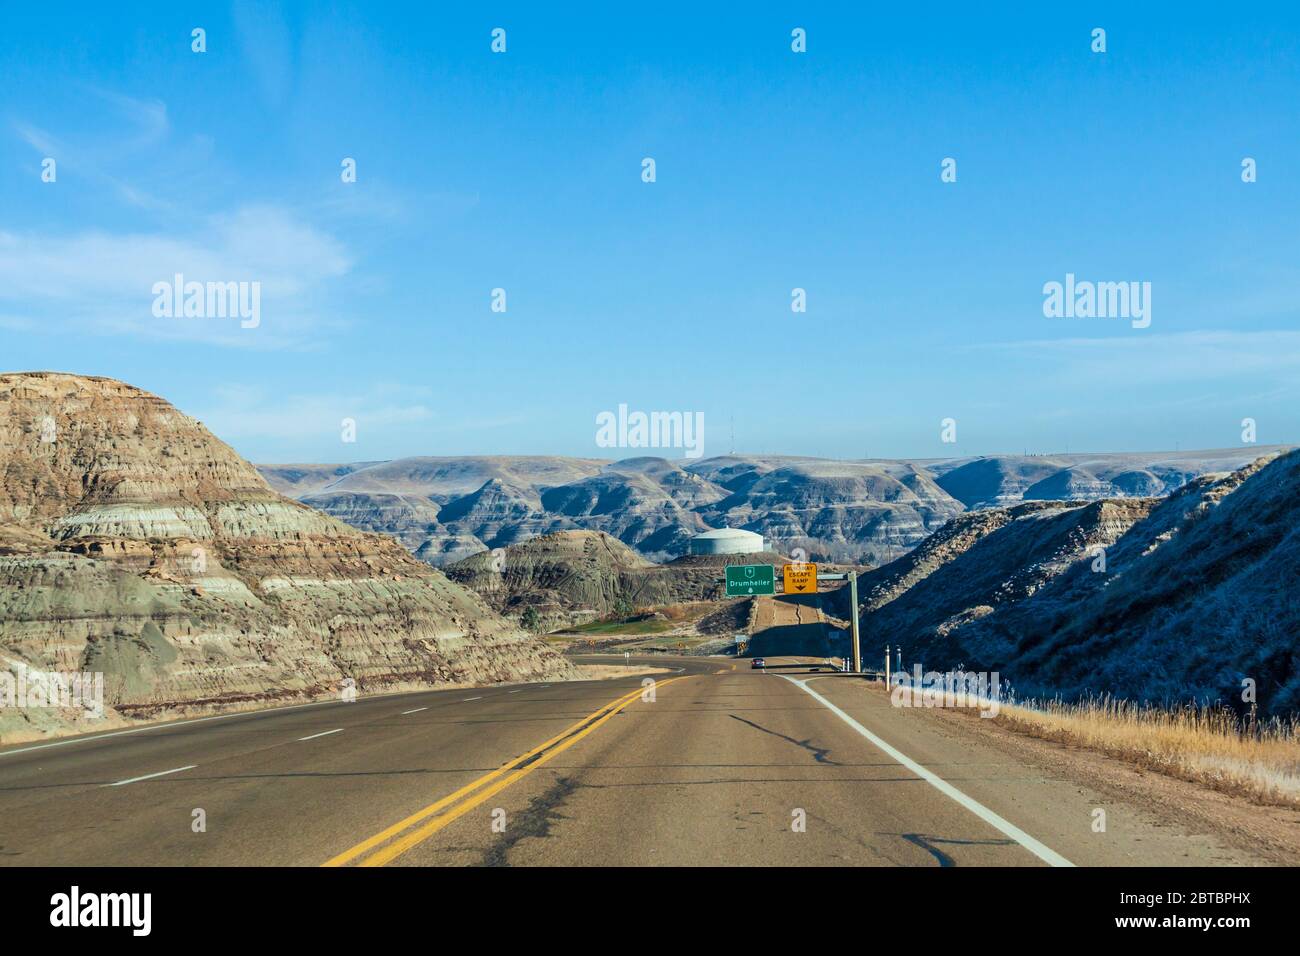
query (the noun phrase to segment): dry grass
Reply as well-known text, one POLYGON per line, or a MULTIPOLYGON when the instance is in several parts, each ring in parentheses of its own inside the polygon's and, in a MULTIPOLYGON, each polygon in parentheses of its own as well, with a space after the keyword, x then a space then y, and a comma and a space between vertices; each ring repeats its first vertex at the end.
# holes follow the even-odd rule
POLYGON ((1228 710, 1209 707, 1169 710, 1108 698, 1100 698, 1072 704, 1057 701, 1004 705, 995 720, 1008 728, 1045 739, 1086 747, 1237 796, 1272 805, 1300 807, 1300 717, 1263 723, 1244 722, 1228 710))

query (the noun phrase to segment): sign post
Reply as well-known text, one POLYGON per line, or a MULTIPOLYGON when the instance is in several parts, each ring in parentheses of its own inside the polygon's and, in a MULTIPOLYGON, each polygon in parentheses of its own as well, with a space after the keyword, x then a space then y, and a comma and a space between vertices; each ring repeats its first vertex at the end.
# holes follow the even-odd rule
POLYGON ((862 673, 859 625, 857 583, 857 571, 850 571, 846 573, 822 573, 815 576, 815 580, 847 580, 849 584, 851 611, 850 615, 852 649, 851 656, 853 673, 862 673))
POLYGON ((775 595, 775 581, 773 565, 728 565, 726 569, 726 596, 775 595))
POLYGON ((862 673, 859 636, 859 623, 857 577, 857 572, 850 570, 848 574, 850 593, 851 617, 851 630, 853 669, 853 673, 862 673))

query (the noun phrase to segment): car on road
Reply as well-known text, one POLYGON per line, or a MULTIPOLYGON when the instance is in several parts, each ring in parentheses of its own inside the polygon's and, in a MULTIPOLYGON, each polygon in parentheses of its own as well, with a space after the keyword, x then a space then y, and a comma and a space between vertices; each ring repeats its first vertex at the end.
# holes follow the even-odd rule
POLYGON ((751 669, 764 669, 766 665, 765 659, 761 657, 753 659, 751 663, 751 669))

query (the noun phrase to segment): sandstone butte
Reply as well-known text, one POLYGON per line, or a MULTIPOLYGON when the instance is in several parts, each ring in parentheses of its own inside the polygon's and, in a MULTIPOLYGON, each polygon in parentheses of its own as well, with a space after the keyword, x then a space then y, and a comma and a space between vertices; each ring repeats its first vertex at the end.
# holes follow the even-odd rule
POLYGON ((273 491, 253 467, 196 421, 160 398, 112 379, 53 373, 0 374, 0 677, 15 688, 19 674, 34 681, 49 673, 102 672, 106 713, 98 719, 76 708, 0 707, 0 742, 106 729, 135 721, 331 695, 443 685, 572 678, 576 673, 563 657, 494 612, 475 593, 452 582, 387 536, 362 532, 273 491))

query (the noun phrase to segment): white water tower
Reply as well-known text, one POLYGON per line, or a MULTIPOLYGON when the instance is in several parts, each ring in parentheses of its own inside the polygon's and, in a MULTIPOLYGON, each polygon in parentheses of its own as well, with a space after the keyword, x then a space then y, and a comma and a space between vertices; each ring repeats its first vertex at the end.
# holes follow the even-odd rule
POLYGON ((693 555, 719 555, 757 553, 765 551, 763 535, 740 529, 721 528, 708 531, 695 536, 689 541, 689 553, 693 555))

